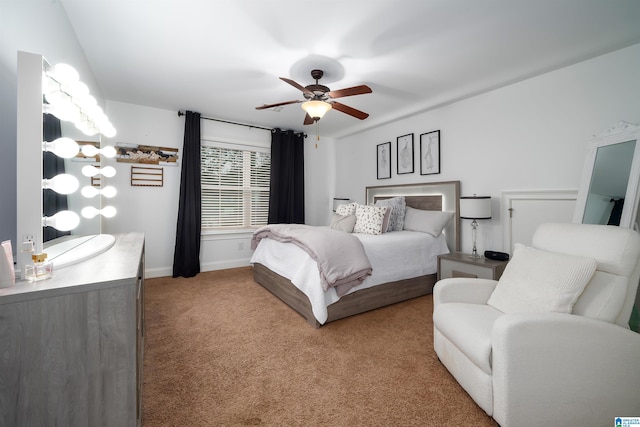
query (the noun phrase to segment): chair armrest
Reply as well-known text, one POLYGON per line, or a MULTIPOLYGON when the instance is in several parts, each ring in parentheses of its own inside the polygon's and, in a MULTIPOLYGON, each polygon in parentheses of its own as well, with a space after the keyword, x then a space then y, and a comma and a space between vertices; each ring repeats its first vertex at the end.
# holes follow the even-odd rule
POLYGON ((575 315, 554 313, 533 313, 529 314, 507 314, 496 320, 493 329, 492 341, 494 405, 494 417, 501 426, 522 425, 524 419, 536 425, 558 425, 559 420, 571 420, 571 425, 608 425, 614 417, 629 413, 640 414, 640 370, 637 365, 640 355, 640 334, 616 325, 575 315))
POLYGON ((435 285, 433 291, 434 308, 438 305, 444 303, 456 302, 476 304, 486 304, 489 298, 498 282, 494 280, 474 278, 448 278, 438 281, 435 285))

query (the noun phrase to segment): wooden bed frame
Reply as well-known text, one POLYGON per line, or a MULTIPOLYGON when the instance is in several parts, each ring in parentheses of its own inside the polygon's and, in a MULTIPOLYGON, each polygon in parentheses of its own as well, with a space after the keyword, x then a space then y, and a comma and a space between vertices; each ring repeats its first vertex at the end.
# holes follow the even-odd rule
MULTIPOLYGON (((404 195, 407 205, 418 209, 451 211, 456 214, 444 231, 448 246, 451 251, 458 251, 460 246, 459 229, 460 218, 459 213, 460 181, 448 181, 431 183, 366 187, 366 204, 373 203, 377 200, 404 195)), ((328 306, 328 316, 326 323, 392 304, 432 293, 433 287, 436 281, 436 274, 433 274, 387 283, 360 290, 344 296, 334 303, 328 306)), ((272 293, 301 315, 316 329, 321 326, 313 314, 311 304, 306 295, 286 278, 272 271, 260 263, 254 263, 253 268, 254 280, 272 293)))

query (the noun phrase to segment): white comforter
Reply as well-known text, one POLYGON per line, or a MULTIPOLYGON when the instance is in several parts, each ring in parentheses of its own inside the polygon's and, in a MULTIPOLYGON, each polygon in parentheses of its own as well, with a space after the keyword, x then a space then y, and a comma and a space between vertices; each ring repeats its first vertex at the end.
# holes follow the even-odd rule
MULTIPOLYGON (((385 283, 435 273, 437 269, 437 255, 449 252, 444 234, 436 238, 426 233, 407 231, 395 231, 379 235, 353 234, 361 240, 373 269, 372 274, 360 285, 351 289, 350 293, 366 288, 385 283)), ((334 287, 325 292, 322 287, 316 262, 303 250, 296 245, 280 242, 270 239, 262 239, 251 259, 251 263, 260 263, 282 276, 287 278, 309 298, 314 315, 320 324, 324 324, 328 318, 327 307, 339 299, 334 287)))

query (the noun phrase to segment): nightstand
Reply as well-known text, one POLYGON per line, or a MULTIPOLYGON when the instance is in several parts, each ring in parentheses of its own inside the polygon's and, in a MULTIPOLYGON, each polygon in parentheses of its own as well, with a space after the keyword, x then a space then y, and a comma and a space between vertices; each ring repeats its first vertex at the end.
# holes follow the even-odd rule
POLYGON ((498 280, 502 274, 508 262, 509 261, 500 261, 483 258, 472 258, 466 253, 455 252, 453 253, 438 255, 438 267, 437 278, 438 280, 446 278, 457 277, 483 278, 488 279, 498 280))

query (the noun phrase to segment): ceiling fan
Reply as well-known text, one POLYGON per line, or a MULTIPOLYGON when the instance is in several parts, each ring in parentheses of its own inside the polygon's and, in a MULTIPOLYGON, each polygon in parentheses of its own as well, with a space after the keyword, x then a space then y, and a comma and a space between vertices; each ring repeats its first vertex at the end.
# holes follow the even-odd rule
POLYGON ((303 103, 302 107, 306 112, 304 121, 304 125, 309 125, 321 119, 327 111, 332 108, 361 120, 365 119, 370 115, 364 112, 333 100, 343 97, 372 93, 372 89, 365 85, 361 85, 334 91, 325 86, 318 83, 324 74, 322 70, 315 69, 310 72, 312 77, 317 82, 305 87, 290 79, 282 77, 279 78, 303 92, 304 100, 294 100, 272 104, 264 105, 256 107, 257 110, 261 110, 296 103, 303 103))

